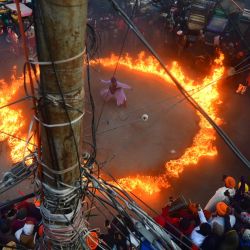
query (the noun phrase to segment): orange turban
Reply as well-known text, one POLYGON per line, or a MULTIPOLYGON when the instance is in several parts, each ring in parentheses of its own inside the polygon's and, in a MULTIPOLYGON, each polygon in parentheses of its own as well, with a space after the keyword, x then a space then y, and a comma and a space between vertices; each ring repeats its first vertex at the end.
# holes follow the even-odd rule
POLYGON ((90 232, 87 236, 85 240, 86 240, 86 243, 89 248, 89 249, 93 250, 97 248, 99 244, 99 240, 98 236, 96 232, 92 231, 93 232, 90 232))
POLYGON ((229 176, 225 178, 224 183, 225 181, 225 186, 228 188, 234 188, 236 186, 236 182, 234 178, 230 176, 229 176))
POLYGON ((216 205, 216 210, 218 215, 221 216, 225 216, 227 214, 228 210, 228 205, 226 203, 222 202, 218 202, 216 205))

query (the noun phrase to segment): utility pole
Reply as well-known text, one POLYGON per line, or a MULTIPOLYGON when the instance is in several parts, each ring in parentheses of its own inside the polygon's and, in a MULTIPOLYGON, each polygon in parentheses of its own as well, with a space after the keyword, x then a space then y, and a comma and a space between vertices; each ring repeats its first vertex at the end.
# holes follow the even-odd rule
POLYGON ((38 87, 38 109, 39 117, 35 118, 39 121, 41 129, 42 155, 40 161, 42 168, 42 175, 38 182, 41 188, 41 213, 43 218, 44 230, 44 245, 42 249, 83 249, 80 235, 82 231, 82 216, 81 201, 82 197, 80 171, 80 139, 82 119, 84 113, 83 100, 84 96, 83 81, 83 56, 85 48, 85 33, 87 17, 87 0, 39 0, 34 2, 34 18, 37 43, 38 61, 32 64, 38 64, 40 68, 40 83, 38 87))

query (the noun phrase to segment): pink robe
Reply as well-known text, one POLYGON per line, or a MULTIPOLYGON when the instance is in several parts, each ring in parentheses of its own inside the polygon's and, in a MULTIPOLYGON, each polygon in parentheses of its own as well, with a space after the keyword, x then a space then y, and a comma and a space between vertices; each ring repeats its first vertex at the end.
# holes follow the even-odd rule
POLYGON ((131 87, 129 85, 122 83, 118 81, 117 82, 116 90, 115 90, 114 94, 112 94, 109 88, 111 84, 111 80, 102 80, 100 81, 106 85, 106 88, 102 89, 100 92, 101 96, 103 97, 105 101, 108 101, 112 99, 116 99, 117 105, 118 106, 119 106, 123 105, 126 101, 127 100, 126 97, 124 90, 125 89, 131 89, 131 87))

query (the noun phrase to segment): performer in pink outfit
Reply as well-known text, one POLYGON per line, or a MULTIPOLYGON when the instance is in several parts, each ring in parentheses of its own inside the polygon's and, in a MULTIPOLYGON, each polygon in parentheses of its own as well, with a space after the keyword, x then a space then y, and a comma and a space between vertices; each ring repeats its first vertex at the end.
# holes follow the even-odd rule
POLYGON ((108 101, 113 98, 116 99, 117 105, 117 106, 121 106, 122 105, 126 106, 126 96, 124 90, 125 89, 130 89, 132 88, 128 85, 117 81, 115 77, 113 77, 109 80, 101 80, 101 82, 105 84, 108 88, 106 88, 102 89, 100 93, 102 97, 103 97, 105 101, 108 101))

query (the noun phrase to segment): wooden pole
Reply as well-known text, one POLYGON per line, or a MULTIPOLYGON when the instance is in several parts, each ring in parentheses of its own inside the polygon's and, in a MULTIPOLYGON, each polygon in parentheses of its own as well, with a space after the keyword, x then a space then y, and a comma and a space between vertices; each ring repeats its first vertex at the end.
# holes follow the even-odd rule
POLYGON ((40 67, 39 103, 38 107, 41 130, 43 176, 43 180, 40 180, 43 195, 41 209, 45 231, 45 247, 53 249, 82 249, 82 243, 80 239, 82 214, 81 209, 81 185, 79 157, 80 147, 80 139, 83 110, 83 100, 84 96, 83 81, 83 55, 85 48, 85 35, 87 8, 87 0, 40 0, 34 2, 34 15, 37 45, 38 59, 40 67))

